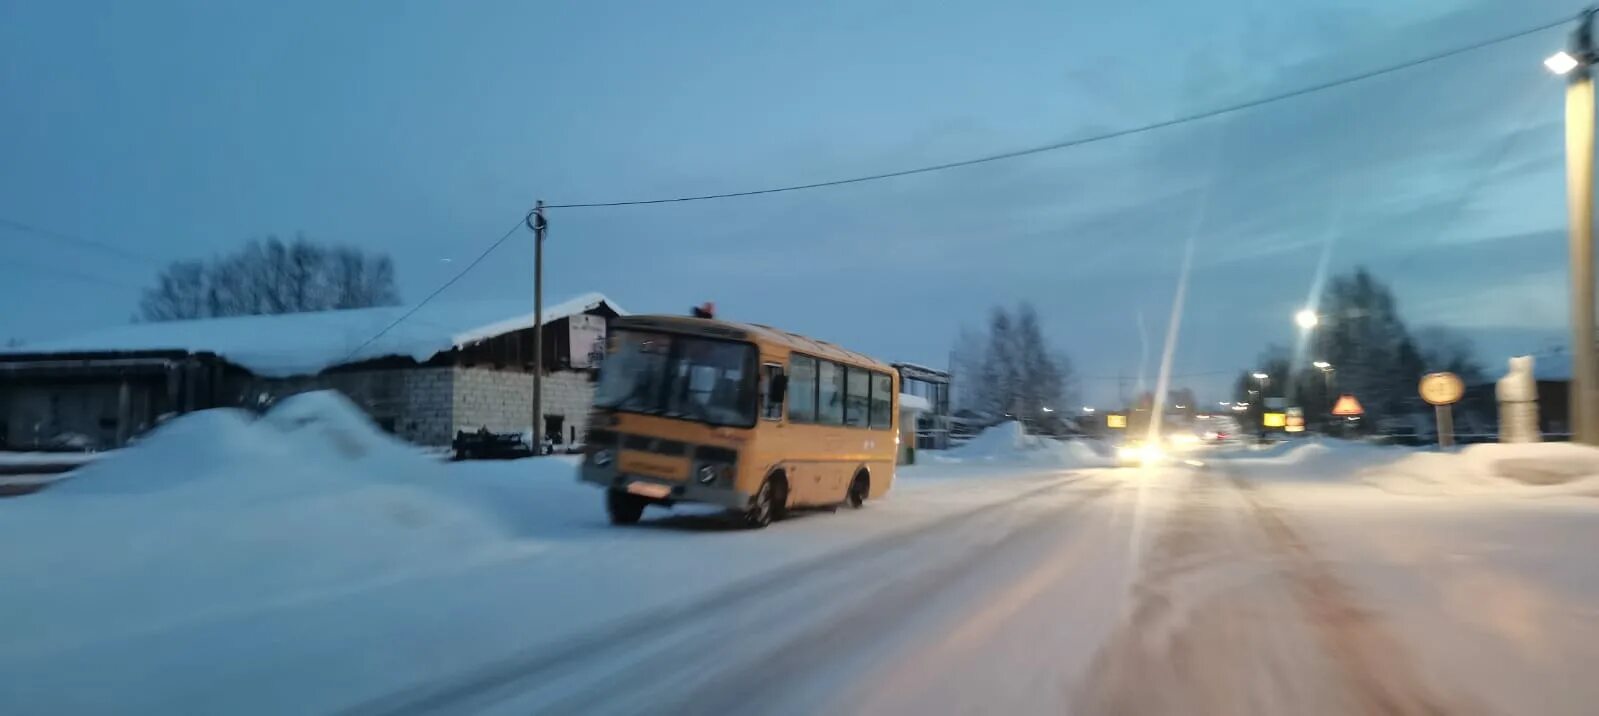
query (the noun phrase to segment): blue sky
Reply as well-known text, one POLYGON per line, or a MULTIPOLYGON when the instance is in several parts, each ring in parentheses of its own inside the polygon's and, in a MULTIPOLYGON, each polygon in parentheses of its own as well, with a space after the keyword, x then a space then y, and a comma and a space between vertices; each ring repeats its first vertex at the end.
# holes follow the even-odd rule
MULTIPOLYGON (((0 2, 0 217, 118 245, 138 260, 0 228, 0 337, 41 338, 126 320, 160 262, 227 252, 251 237, 300 233, 393 254, 405 299, 419 299, 518 220, 535 197, 558 203, 704 193, 822 180, 946 161, 1158 120, 1342 76, 1574 14, 1572 2, 1040 2, 576 3, 0 2)), ((1566 320, 1561 85, 1538 65, 1565 37, 1553 31, 1392 75, 1239 114, 1052 154, 870 184, 721 202, 552 212, 546 276, 551 299, 598 289, 633 310, 673 312, 714 299, 726 317, 786 326, 887 358, 943 365, 958 324, 978 324, 992 303, 1035 302, 1052 341, 1076 360, 1087 401, 1111 400, 1117 374, 1137 372, 1139 312, 1155 338, 1164 333, 1183 239, 1193 231, 1197 258, 1175 373, 1244 367, 1266 342, 1292 342, 1291 312, 1307 298, 1323 243, 1330 240, 1335 271, 1363 263, 1394 284, 1411 323, 1454 325, 1476 338, 1487 362, 1558 339, 1566 320)), ((529 296, 531 240, 520 235, 445 298, 529 296)), ((1229 378, 1193 376, 1174 383, 1217 391, 1229 378)))

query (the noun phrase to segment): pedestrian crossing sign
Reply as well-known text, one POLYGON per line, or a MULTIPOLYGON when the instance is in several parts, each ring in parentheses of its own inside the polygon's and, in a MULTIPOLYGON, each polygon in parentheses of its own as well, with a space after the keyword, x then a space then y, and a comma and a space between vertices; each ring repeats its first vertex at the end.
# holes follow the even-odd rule
POLYGON ((1333 415, 1342 416, 1362 416, 1364 412, 1363 408, 1355 397, 1348 394, 1343 394, 1338 400, 1333 407, 1331 411, 1333 415))

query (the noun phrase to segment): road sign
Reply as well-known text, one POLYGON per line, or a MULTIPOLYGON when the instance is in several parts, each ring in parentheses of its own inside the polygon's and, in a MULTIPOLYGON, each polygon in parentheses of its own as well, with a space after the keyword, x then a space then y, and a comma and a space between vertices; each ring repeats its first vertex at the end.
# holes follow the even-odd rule
POLYGON ((1287 409, 1286 416, 1285 431, 1292 433, 1303 432, 1305 429, 1305 420, 1303 414, 1303 409, 1298 407, 1292 407, 1287 409))
POLYGON ((1422 377, 1418 387, 1421 397, 1428 403, 1436 406, 1453 404, 1460 400, 1464 392, 1464 384, 1456 374, 1449 372, 1428 373, 1422 377))
POLYGON ((1125 415, 1113 414, 1106 414, 1106 424, 1107 428, 1116 429, 1125 429, 1127 425, 1127 418, 1125 415))
POLYGON ((1361 416, 1364 412, 1363 407, 1353 395, 1343 394, 1337 401, 1333 407, 1331 413, 1337 416, 1361 416))
POLYGON ((1264 427, 1275 427, 1280 428, 1286 426, 1286 417, 1285 413, 1277 412, 1268 412, 1263 414, 1262 418, 1264 427))
POLYGON ((1424 400, 1435 407, 1438 440, 1440 447, 1448 447, 1454 444, 1454 432, 1451 405, 1459 401, 1464 394, 1464 384, 1458 376, 1450 372, 1437 372, 1424 375, 1417 389, 1424 400))

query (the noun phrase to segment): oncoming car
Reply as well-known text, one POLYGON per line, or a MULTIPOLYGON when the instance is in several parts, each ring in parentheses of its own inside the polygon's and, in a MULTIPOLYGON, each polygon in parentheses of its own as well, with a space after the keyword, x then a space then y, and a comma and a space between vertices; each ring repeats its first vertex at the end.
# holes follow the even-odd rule
POLYGON ((1118 467, 1135 467, 1162 464, 1174 459, 1174 455, 1196 448, 1202 443, 1201 437, 1195 433, 1184 431, 1178 431, 1158 437, 1154 440, 1142 439, 1134 439, 1126 441, 1117 447, 1116 458, 1118 467))

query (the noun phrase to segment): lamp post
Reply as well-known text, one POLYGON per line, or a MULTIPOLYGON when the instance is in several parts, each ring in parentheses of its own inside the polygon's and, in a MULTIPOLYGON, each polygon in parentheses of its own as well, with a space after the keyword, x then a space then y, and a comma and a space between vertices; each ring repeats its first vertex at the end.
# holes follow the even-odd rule
POLYGON ((1260 410, 1258 411, 1259 417, 1256 422, 1259 435, 1263 442, 1266 434, 1264 422, 1264 414, 1267 407, 1267 388, 1269 384, 1270 378, 1269 374, 1262 372, 1254 372, 1251 377, 1256 380, 1259 386, 1259 398, 1258 403, 1260 410))
POLYGON ((1333 365, 1326 361, 1314 361, 1311 365, 1321 371, 1324 378, 1324 392, 1326 399, 1326 407, 1329 425, 1332 421, 1331 411, 1336 402, 1336 398, 1333 386, 1333 380, 1335 369, 1333 365))
POLYGON ((1566 146, 1571 294, 1572 379, 1569 387, 1570 419, 1573 442, 1599 445, 1599 358, 1596 354, 1593 219, 1594 204, 1593 189, 1595 126, 1594 90, 1591 67, 1596 60, 1591 34, 1594 9, 1583 13, 1571 37, 1570 48, 1546 59, 1544 63, 1553 73, 1569 76, 1566 98, 1566 146))

